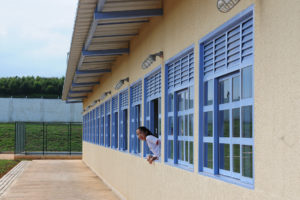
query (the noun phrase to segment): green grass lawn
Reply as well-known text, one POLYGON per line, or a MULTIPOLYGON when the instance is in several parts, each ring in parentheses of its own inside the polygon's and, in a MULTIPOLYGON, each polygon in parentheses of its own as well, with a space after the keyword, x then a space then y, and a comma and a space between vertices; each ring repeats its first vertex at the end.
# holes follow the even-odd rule
POLYGON ((15 147, 15 124, 13 123, 5 123, 1 124, 0 122, 0 152, 5 152, 10 151, 8 152, 13 152, 15 147))
POLYGON ((3 176, 11 169, 20 162, 17 160, 0 160, 0 179, 3 176))
MULTIPOLYGON (((44 126, 40 123, 26 123, 25 126, 26 135, 25 140, 25 151, 30 152, 53 151, 60 151, 58 152, 67 151, 78 152, 82 152, 82 126, 77 124, 72 124, 71 128, 71 134, 69 134, 69 124, 45 124, 44 126), (71 143, 69 142, 71 138, 71 143)), ((9 151, 14 151, 15 139, 15 124, 0 124, 0 152, 9 151)))

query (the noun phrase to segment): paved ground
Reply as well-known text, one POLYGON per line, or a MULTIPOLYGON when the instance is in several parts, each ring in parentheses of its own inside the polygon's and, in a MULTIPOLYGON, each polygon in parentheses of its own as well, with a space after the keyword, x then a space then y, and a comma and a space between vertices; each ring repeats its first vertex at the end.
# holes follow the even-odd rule
POLYGON ((21 161, 19 164, 12 169, 0 179, 0 197, 1 197, 14 181, 26 168, 30 162, 31 161, 21 161))
POLYGON ((81 160, 37 160, 29 163, 24 171, 0 198, 2 200, 74 200, 115 200, 119 199, 81 160))
POLYGON ((14 154, 0 154, 0 159, 5 160, 14 160, 14 154))

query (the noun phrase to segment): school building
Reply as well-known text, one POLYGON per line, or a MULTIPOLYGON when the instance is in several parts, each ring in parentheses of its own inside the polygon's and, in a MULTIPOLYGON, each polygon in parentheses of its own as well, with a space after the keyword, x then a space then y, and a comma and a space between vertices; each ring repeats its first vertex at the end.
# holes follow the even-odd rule
POLYGON ((300 199, 300 58, 300 0, 123 0, 79 0, 62 98, 71 102, 83 101, 83 161, 122 198, 131 200, 206 199, 300 199), (145 157, 150 153, 147 144, 138 140, 135 132, 136 128, 143 125, 147 127, 161 139, 161 159, 150 166, 145 157))

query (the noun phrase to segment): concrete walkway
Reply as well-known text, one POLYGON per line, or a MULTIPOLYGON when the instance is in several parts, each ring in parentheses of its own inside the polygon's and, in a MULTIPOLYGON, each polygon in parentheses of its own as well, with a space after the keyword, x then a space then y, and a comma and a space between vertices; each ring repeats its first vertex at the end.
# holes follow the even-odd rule
POLYGON ((31 162, 30 162, 24 171, 15 181, 10 187, 0 198, 2 200, 75 200, 115 200, 119 199, 81 160, 36 160, 31 162))

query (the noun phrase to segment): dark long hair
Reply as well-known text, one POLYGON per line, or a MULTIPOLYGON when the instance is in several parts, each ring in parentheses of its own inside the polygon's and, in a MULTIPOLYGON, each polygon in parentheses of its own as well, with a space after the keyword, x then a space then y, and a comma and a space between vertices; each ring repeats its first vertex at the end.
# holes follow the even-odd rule
POLYGON ((150 135, 154 136, 154 137, 158 138, 157 135, 153 134, 149 129, 143 126, 141 126, 136 129, 139 130, 145 134, 146 136, 146 137, 150 135))

